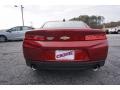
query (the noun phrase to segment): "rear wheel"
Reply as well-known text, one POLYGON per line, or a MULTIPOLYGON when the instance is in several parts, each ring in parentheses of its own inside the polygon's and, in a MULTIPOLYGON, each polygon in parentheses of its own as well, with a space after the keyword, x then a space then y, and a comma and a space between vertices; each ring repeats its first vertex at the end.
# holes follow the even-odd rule
POLYGON ((120 30, 119 29, 117 33, 120 34, 120 30))
POLYGON ((8 40, 7 39, 5 36, 0 36, 0 42, 4 42, 8 40))
POLYGON ((109 34, 109 30, 106 30, 106 34, 109 34))

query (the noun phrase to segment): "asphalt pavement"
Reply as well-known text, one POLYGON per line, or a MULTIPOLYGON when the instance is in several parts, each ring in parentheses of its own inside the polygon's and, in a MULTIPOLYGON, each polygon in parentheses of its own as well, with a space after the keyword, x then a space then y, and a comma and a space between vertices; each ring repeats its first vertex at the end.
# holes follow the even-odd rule
POLYGON ((120 84, 120 34, 116 35, 114 34, 110 34, 112 35, 107 35, 109 44, 109 51, 107 59, 104 67, 102 67, 99 71, 85 70, 79 71, 81 70, 69 71, 47 71, 34 71, 30 68, 26 66, 22 51, 22 41, 14 41, 10 42, 0 43, 0 84, 3 85, 32 85, 36 84, 41 85, 54 85, 76 85, 74 84, 81 85, 116 85, 120 84))

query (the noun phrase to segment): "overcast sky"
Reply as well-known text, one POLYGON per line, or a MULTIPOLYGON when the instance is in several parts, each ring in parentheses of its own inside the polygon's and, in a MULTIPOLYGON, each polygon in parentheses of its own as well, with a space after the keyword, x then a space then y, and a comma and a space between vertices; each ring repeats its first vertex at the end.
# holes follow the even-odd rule
MULTIPOLYGON (((43 23, 47 21, 62 20, 64 18, 68 20, 68 19, 82 15, 100 15, 105 17, 105 22, 116 21, 120 21, 120 5, 41 5, 24 5, 24 13, 25 25, 32 25, 37 28, 39 28, 43 23)), ((9 28, 15 26, 22 25, 21 16, 20 8, 18 7, 14 7, 14 5, 0 5, 0 29, 4 29, 9 28)))

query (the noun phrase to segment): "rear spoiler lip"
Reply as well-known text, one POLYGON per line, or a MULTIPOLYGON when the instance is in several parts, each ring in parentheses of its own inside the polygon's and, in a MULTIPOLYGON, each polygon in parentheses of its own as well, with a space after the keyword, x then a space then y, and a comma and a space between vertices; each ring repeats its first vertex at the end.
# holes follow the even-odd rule
POLYGON ((104 30, 100 29, 96 29, 88 28, 84 29, 78 28, 54 28, 46 29, 42 28, 44 29, 35 29, 31 31, 27 31, 30 32, 32 32, 36 31, 34 32, 41 31, 57 31, 55 30, 60 31, 69 31, 67 30, 74 31, 80 31, 78 30, 84 31, 82 30, 88 31, 95 30, 93 31, 102 32, 100 31, 105 32, 104 30))

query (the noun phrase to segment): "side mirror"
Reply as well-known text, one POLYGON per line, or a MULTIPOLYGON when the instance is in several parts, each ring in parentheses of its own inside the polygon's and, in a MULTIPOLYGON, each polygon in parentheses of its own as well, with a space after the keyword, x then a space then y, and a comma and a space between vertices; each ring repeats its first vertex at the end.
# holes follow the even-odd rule
POLYGON ((5 31, 11 33, 12 32, 10 28, 9 30, 5 31))

